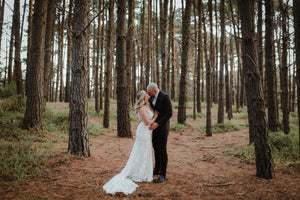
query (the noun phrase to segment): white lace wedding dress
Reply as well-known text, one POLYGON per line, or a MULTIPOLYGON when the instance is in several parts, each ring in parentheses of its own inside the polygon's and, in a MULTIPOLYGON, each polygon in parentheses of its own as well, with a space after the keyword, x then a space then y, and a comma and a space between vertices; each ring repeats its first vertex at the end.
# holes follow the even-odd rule
MULTIPOLYGON (((149 130, 149 126, 146 126, 138 113, 138 117, 140 122, 137 128, 136 133, 136 139, 129 158, 125 167, 121 172, 121 173, 115 176, 104 185, 103 188, 106 192, 106 193, 114 195, 118 192, 121 192, 127 195, 134 192, 138 186, 135 182, 151 182, 153 179, 153 174, 152 151, 152 130, 149 130)), ((153 112, 147 109, 150 119, 153 118, 153 112)))

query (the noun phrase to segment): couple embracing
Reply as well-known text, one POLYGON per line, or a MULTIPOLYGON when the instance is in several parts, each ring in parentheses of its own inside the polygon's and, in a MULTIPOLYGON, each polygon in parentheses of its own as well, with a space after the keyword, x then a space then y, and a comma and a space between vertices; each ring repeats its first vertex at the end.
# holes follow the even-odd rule
POLYGON ((161 91, 155 83, 150 83, 147 87, 147 91, 141 91, 137 94, 135 108, 137 114, 140 122, 136 131, 136 139, 130 155, 126 165, 121 172, 121 173, 115 176, 104 185, 103 188, 108 194, 114 194, 118 192, 121 192, 127 195, 133 193, 138 185, 134 182, 151 182, 153 179, 153 175, 160 175, 158 179, 154 180, 155 183, 160 183, 166 180, 166 172, 168 160, 167 149, 167 139, 169 131, 170 119, 172 115, 172 105, 169 97, 165 92, 161 91), (153 169, 152 156, 152 144, 154 149, 155 159, 155 164, 153 169))

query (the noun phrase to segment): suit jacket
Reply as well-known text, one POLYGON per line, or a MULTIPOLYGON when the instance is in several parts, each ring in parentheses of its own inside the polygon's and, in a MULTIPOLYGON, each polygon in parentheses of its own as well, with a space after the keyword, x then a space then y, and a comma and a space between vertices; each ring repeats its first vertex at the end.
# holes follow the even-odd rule
POLYGON ((154 97, 151 97, 149 100, 150 104, 153 109, 153 110, 157 110, 159 113, 157 118, 155 122, 159 125, 157 129, 160 130, 158 129, 168 130, 169 128, 169 119, 171 118, 172 114, 172 105, 169 97, 165 92, 161 91, 160 90, 155 105, 153 105, 153 101, 154 97))

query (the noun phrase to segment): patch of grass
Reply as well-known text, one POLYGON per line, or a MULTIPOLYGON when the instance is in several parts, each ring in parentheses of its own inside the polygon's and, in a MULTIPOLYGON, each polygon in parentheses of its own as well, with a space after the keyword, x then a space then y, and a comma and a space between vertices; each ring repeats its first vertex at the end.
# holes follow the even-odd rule
MULTIPOLYGON (((270 132, 269 135, 270 141, 272 148, 272 155, 274 163, 279 166, 283 167, 288 165, 292 163, 300 163, 299 146, 298 147, 299 141, 299 140, 297 132, 291 132, 290 134, 286 135, 281 131, 279 132, 270 132)), ((247 163, 255 164, 255 151, 254 144, 251 144, 237 149, 237 151, 233 152, 233 150, 230 150, 234 155, 239 156, 246 160, 247 163)))
MULTIPOLYGON (((203 118, 207 115, 202 111, 201 113, 196 113, 196 120, 199 119, 203 118)), ((189 118, 193 119, 193 113, 189 114, 187 114, 186 117, 189 118)))
MULTIPOLYGON (((211 131, 212 129, 212 133, 219 133, 226 132, 230 132, 242 129, 242 127, 233 121, 227 121, 224 123, 216 123, 212 124, 211 131)), ((206 125, 202 125, 199 129, 200 132, 205 132, 206 130, 206 125)))
POLYGON ((7 98, 11 96, 16 95, 17 93, 16 83, 14 83, 16 82, 12 83, 8 85, 5 87, 0 87, 0 98, 7 98))
POLYGON ((169 190, 167 191, 171 194, 176 194, 178 192, 174 190, 169 190))
POLYGON ((104 135, 104 132, 101 130, 99 125, 94 123, 91 121, 89 121, 88 124, 88 129, 89 135, 93 136, 104 135))
POLYGON ((175 123, 171 122, 170 127, 170 131, 179 132, 185 132, 186 128, 192 127, 190 126, 192 125, 185 123, 186 124, 175 123))

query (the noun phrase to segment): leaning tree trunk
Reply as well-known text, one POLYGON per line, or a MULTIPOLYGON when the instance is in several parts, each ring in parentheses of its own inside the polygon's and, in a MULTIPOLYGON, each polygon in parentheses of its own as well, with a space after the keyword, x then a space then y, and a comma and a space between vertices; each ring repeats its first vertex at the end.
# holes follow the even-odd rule
POLYGON ((268 99, 268 126, 270 131, 277 131, 277 118, 275 88, 275 74, 274 53, 274 36, 273 29, 274 31, 273 22, 273 0, 265 0, 266 15, 265 24, 266 22, 265 49, 265 55, 267 83, 268 99))
POLYGON ((256 62, 257 61, 254 48, 254 35, 254 22, 253 18, 254 12, 254 0, 239 0, 240 13, 242 25, 242 36, 243 40, 242 44, 243 52, 243 70, 245 79, 247 100, 248 113, 248 117, 250 129, 253 131, 255 147, 256 165, 256 176, 269 179, 274 177, 274 172, 272 159, 271 146, 269 141, 267 123, 266 125, 265 110, 264 101, 262 89, 259 72, 256 62))
POLYGON ((41 0, 36 0, 34 7, 34 12, 32 32, 32 42, 30 50, 30 63, 28 75, 28 80, 26 80, 30 86, 27 92, 26 110, 23 123, 25 129, 33 128, 42 129, 42 119, 44 96, 43 97, 44 61, 44 53, 45 37, 46 27, 47 5, 47 1, 41 0))
POLYGON ((127 92, 129 88, 127 82, 127 73, 125 61, 126 57, 126 30, 125 26, 126 4, 126 0, 118 0, 117 3, 118 7, 117 12, 117 20, 116 43, 116 59, 117 81, 117 119, 118 137, 132 137, 130 129, 129 104, 128 102, 129 100, 127 92))
MULTIPOLYGON (((299 10, 300 8, 300 4, 299 0, 294 0, 293 3, 294 20, 295 38, 296 57, 296 63, 297 71, 296 75, 297 89, 297 93, 298 117, 298 124, 300 124, 300 14, 299 10)), ((299 127, 298 133, 299 135, 299 154, 300 152, 300 125, 299 127)))
POLYGON ((50 0, 48 1, 47 10, 47 18, 46 33, 47 33, 45 36, 45 47, 44 66, 44 92, 43 90, 44 97, 47 102, 48 99, 48 95, 49 81, 50 75, 49 73, 51 65, 51 57, 52 53, 51 49, 52 45, 54 30, 53 31, 55 20, 55 0, 50 0))
POLYGON ((220 63, 219 82, 219 92, 218 111, 218 118, 217 122, 220 123, 224 123, 224 64, 225 62, 224 57, 225 43, 224 45, 225 39, 225 17, 224 4, 225 4, 224 0, 221 0, 220 12, 221 24, 221 29, 220 48, 220 63))
POLYGON ((16 81, 17 89, 17 94, 23 97, 24 95, 23 82, 22 78, 21 59, 21 46, 20 27, 20 0, 15 0, 14 5, 13 23, 14 29, 15 47, 14 67, 14 72, 16 81))
POLYGON ((182 123, 181 124, 185 123, 186 119, 186 86, 187 82, 186 80, 187 76, 188 64, 188 55, 190 39, 190 31, 191 11, 191 7, 192 3, 191 0, 187 0, 186 2, 186 6, 183 18, 182 25, 182 31, 183 35, 182 42, 182 46, 181 67, 180 88, 179 96, 178 111, 178 123, 182 123))
POLYGON ((89 1, 75 0, 74 15, 73 39, 72 72, 71 95, 70 108, 69 119, 70 123, 69 132, 69 136, 68 151, 72 154, 81 155, 85 157, 89 157, 90 155, 89 143, 88 126, 88 99, 87 95, 88 87, 88 71, 87 64, 88 60, 86 59, 88 54, 87 47, 87 36, 88 32, 86 28, 88 25, 88 19, 89 1))

